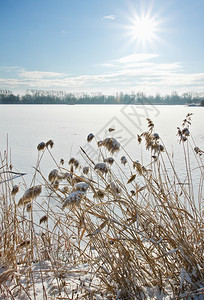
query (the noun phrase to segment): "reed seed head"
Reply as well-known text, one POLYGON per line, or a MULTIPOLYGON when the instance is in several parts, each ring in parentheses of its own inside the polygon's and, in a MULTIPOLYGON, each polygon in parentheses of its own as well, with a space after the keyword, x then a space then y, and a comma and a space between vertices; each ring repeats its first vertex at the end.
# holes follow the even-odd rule
POLYGON ((153 139, 159 140, 158 139, 160 138, 158 133, 154 133, 153 135, 153 139))
POLYGON ((103 174, 107 174, 108 170, 108 169, 105 163, 97 163, 94 168, 94 170, 99 171, 103 174))
POLYGON ((79 164, 78 160, 74 158, 72 158, 70 159, 68 164, 74 165, 76 169, 78 168, 79 164))
POLYGON ((186 140, 187 142, 187 137, 182 135, 181 137, 181 141, 185 142, 186 140))
POLYGON ((125 165, 127 162, 127 160, 125 156, 122 156, 121 158, 121 162, 125 167, 125 165))
POLYGON ((12 189, 11 194, 15 196, 19 191, 19 186, 18 185, 14 185, 12 189))
POLYGON ((52 183, 52 186, 56 191, 59 187, 59 181, 57 180, 52 183))
POLYGON ((194 149, 195 153, 198 154, 199 154, 200 150, 199 147, 196 146, 194 149))
POLYGON ((155 142, 151 133, 149 132, 144 132, 143 135, 145 140, 146 148, 147 150, 152 149, 153 145, 155 145, 155 142))
POLYGON ((56 169, 55 169, 51 171, 48 176, 48 180, 52 183, 50 184, 55 184, 58 180, 58 182, 63 180, 65 179, 69 181, 71 180, 72 176, 72 174, 68 172, 62 173, 64 172, 60 172, 56 169))
POLYGON ((84 182, 79 182, 78 184, 77 182, 74 186, 73 191, 79 191, 86 192, 89 187, 89 184, 88 184, 84 182))
POLYGON ((139 145, 142 141, 142 135, 144 134, 138 135, 137 133, 137 137, 138 143, 139 145))
POLYGON ((181 141, 185 142, 188 138, 190 135, 189 127, 191 124, 191 119, 192 113, 188 113, 182 123, 182 127, 185 127, 181 130, 178 126, 177 129, 177 134, 180 138, 180 143, 181 141))
POLYGON ((118 194, 121 193, 121 189, 117 186, 119 185, 116 185, 113 181, 112 183, 111 181, 109 185, 107 185, 106 190, 109 191, 114 194, 118 194))
POLYGON ((133 168, 137 170, 135 171, 137 171, 139 175, 142 175, 143 171, 144 170, 142 165, 137 161, 133 162, 133 168))
POLYGON ((97 143, 98 147, 101 147, 103 145, 103 141, 98 141, 97 143))
POLYGON ((185 126, 189 127, 187 126, 191 125, 191 116, 194 114, 191 113, 189 113, 185 116, 187 117, 183 120, 182 124, 183 128, 185 126))
POLYGON ((181 141, 185 142, 187 139, 188 135, 187 135, 184 133, 187 132, 187 134, 189 133, 188 128, 186 132, 186 130, 185 127, 182 131, 178 126, 177 128, 177 134, 180 138, 180 143, 181 141))
POLYGON ((87 141, 90 142, 93 140, 94 136, 91 132, 87 137, 87 141))
POLYGON ((72 178, 72 185, 73 187, 76 183, 83 182, 83 181, 82 177, 78 177, 76 176, 72 178))
POLYGON ((111 165, 114 163, 114 159, 112 157, 108 157, 104 159, 104 163, 105 162, 111 165))
POLYGON ((53 169, 49 174, 48 176, 48 180, 52 183, 56 181, 58 178, 58 173, 59 173, 57 169, 53 169))
POLYGON ((65 172, 63 176, 63 179, 65 179, 69 181, 70 182, 72 180, 73 176, 73 174, 68 172, 65 172))
POLYGON ((31 212, 32 208, 32 203, 30 201, 26 206, 26 210, 28 213, 31 212))
POLYGON ((115 154, 114 153, 119 151, 120 149, 120 144, 116 139, 112 137, 113 138, 107 138, 103 140, 103 144, 102 144, 111 154, 115 154))
POLYGON ((72 192, 65 200, 63 204, 62 209, 63 209, 68 206, 73 205, 79 205, 85 193, 81 191, 74 191, 76 192, 72 192))
POLYGON ((61 192, 64 193, 64 194, 69 192, 69 187, 66 185, 61 188, 60 189, 61 192))
POLYGON ((64 161, 65 162, 63 158, 61 158, 60 163, 62 165, 64 165, 64 161))
POLYGON ((15 269, 9 269, 0 274, 0 285, 2 285, 6 284, 6 283, 12 276, 15 271, 15 269))
POLYGON ((26 190, 22 197, 20 199, 18 203, 18 207, 19 206, 25 205, 30 202, 34 199, 41 194, 42 190, 42 186, 40 185, 36 186, 34 186, 26 190))
POLYGON ((40 218, 39 223, 40 224, 44 223, 48 221, 48 217, 49 216, 45 215, 44 216, 40 218))
POLYGON ((68 164, 73 164, 75 162, 75 158, 72 157, 69 161, 68 164))
POLYGON ((204 151, 199 148, 200 147, 195 147, 194 149, 195 153, 201 156, 204 152, 204 151))
POLYGON ((190 135, 190 132, 188 128, 184 128, 184 130, 183 128, 181 133, 183 134, 181 135, 188 136, 190 135))
POLYGON ((164 152, 165 149, 163 145, 160 144, 159 146, 159 150, 160 152, 164 152))
POLYGON ((38 144, 37 149, 39 151, 41 151, 45 149, 46 145, 44 142, 42 142, 38 144))
POLYGON ((79 164, 78 160, 75 160, 74 163, 75 168, 77 169, 79 165, 79 164))
POLYGON ((146 121, 147 119, 149 131, 152 132, 154 127, 154 124, 151 119, 147 118, 146 121))
POLYGON ((89 167, 84 167, 83 170, 83 174, 87 175, 88 174, 90 170, 89 167))
POLYGON ((127 184, 128 184, 135 180, 136 176, 136 174, 132 175, 131 176, 127 182, 127 184))
POLYGON ((110 132, 112 132, 116 129, 113 128, 109 128, 108 131, 110 132))
POLYGON ((101 199, 104 198, 105 194, 105 192, 99 189, 99 190, 94 193, 93 198, 97 198, 101 199))
POLYGON ((50 141, 49 139, 46 143, 46 144, 47 149, 49 145, 51 149, 52 147, 53 149, 54 143, 54 141, 50 139, 50 141))

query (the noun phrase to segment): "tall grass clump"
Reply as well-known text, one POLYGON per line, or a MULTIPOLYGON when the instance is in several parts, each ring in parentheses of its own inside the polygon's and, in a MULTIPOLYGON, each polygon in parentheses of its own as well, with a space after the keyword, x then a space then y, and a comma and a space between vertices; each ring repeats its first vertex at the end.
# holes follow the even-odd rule
MULTIPOLYGON (((58 163, 45 143, 40 143, 37 148, 39 154, 32 185, 17 198, 17 187, 6 178, 1 186, 1 229, 7 231, 6 236, 1 237, 1 261, 7 261, 8 268, 17 284, 29 294, 31 288, 19 279, 18 275, 22 270, 22 264, 30 267, 27 281, 34 276, 32 265, 38 263, 47 262, 47 271, 55 282, 54 288, 47 283, 42 264, 39 268, 44 298, 48 297, 51 290, 56 297, 67 297, 66 299, 120 299, 178 299, 193 298, 202 299, 204 291, 203 230, 203 150, 195 144, 190 134, 191 114, 188 114, 180 127, 177 127, 178 142, 180 147, 179 160, 183 162, 183 169, 177 169, 177 159, 174 154, 169 153, 160 136, 155 130, 153 121, 147 118, 147 130, 137 135, 138 142, 146 153, 146 163, 133 159, 130 155, 114 137, 112 130, 109 130, 110 136, 98 141, 92 132, 86 139, 96 150, 96 160, 81 147, 81 157, 64 158, 58 163), (45 152, 51 156, 53 168, 46 175, 39 167, 45 152), (70 284, 70 272, 72 268, 79 281, 74 288, 70 284), (23 242, 25 257, 19 253, 23 242), (29 215, 25 215, 26 208, 29 215)), ((31 279, 34 292, 32 295, 36 296, 35 281, 31 279)), ((13 293, 4 286, 4 293, 13 293)), ((5 163, 2 158, 2 171, 5 163)))
MULTIPOLYGON (((0 154, 0 258, 0 299, 54 299, 58 296, 70 297, 76 289, 78 282, 64 284, 65 272, 69 278, 71 271, 76 265, 75 260, 75 248, 70 247, 69 234, 63 226, 53 208, 49 210, 49 205, 50 197, 53 197, 56 189, 50 185, 50 196, 46 192, 46 185, 36 177, 43 157, 47 151, 54 160, 50 151, 54 143, 50 140, 46 144, 40 143, 37 148, 38 153, 38 157, 33 178, 32 179, 30 185, 24 181, 24 174, 19 172, 13 167, 9 158, 8 148, 3 154, 0 154)), ((76 270, 78 277, 81 273, 81 270, 76 270)))

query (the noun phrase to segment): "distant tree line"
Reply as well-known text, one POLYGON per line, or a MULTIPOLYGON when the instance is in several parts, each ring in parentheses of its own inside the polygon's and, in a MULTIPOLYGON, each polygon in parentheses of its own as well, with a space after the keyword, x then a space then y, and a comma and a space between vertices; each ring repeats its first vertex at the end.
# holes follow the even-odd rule
POLYGON ((179 105, 192 104, 192 103, 204 105, 204 93, 194 93, 190 92, 181 94, 183 95, 178 95, 177 92, 173 92, 169 95, 163 95, 157 94, 153 96, 148 96, 142 92, 135 93, 133 92, 129 94, 123 93, 119 93, 115 95, 104 95, 101 93, 96 94, 92 94, 80 93, 82 94, 67 93, 63 91, 55 91, 33 90, 29 90, 23 95, 15 95, 12 91, 8 90, 0 89, 0 104, 156 104, 179 105))

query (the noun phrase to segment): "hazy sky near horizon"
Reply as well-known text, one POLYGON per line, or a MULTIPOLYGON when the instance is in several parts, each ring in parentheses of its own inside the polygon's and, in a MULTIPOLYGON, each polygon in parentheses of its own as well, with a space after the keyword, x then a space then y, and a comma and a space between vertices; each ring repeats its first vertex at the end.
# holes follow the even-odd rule
POLYGON ((106 0, 0 0, 0 89, 9 89, 16 93, 23 93, 29 89, 62 90, 69 92, 100 92, 107 94, 118 92, 144 91, 148 94, 161 93, 168 93, 175 91, 181 93, 191 91, 204 92, 204 0, 106 0))

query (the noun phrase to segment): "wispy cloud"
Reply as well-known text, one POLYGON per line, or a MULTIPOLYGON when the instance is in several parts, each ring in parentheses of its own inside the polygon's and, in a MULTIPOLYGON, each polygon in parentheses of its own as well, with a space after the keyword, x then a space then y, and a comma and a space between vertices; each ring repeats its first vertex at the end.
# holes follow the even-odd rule
POLYGON ((21 77, 27 78, 30 79, 44 79, 49 78, 47 79, 55 78, 59 78, 57 77, 61 78, 67 76, 67 74, 62 73, 50 72, 34 71, 28 71, 24 70, 18 75, 21 77))
POLYGON ((116 18, 116 16, 112 14, 110 15, 108 15, 103 17, 104 19, 115 20, 116 18))
POLYGON ((158 57, 160 55, 153 53, 135 53, 130 55, 122 57, 121 57, 117 59, 105 62, 106 63, 101 64, 101 66, 106 67, 121 67, 125 66, 126 67, 135 66, 135 64, 139 64, 138 63, 147 61, 158 57))
POLYGON ((159 56, 158 54, 146 53, 134 53, 136 54, 132 54, 124 57, 118 58, 120 59, 113 60, 113 62, 122 64, 131 63, 142 61, 150 60, 151 59, 159 56))
POLYGON ((106 93, 110 93, 118 91, 143 91, 147 93, 154 93, 158 92, 163 93, 169 92, 174 90, 181 91, 202 91, 204 86, 204 73, 187 73, 184 69, 183 64, 178 62, 168 63, 161 63, 154 59, 159 56, 155 54, 148 53, 144 54, 134 54, 104 63, 100 73, 88 75, 86 73, 79 76, 74 76, 64 73, 52 72, 32 71, 19 67, 7 67, 0 68, 0 88, 10 89, 14 91, 30 89, 30 88, 39 89, 49 89, 64 90, 74 92, 99 91, 106 93))

